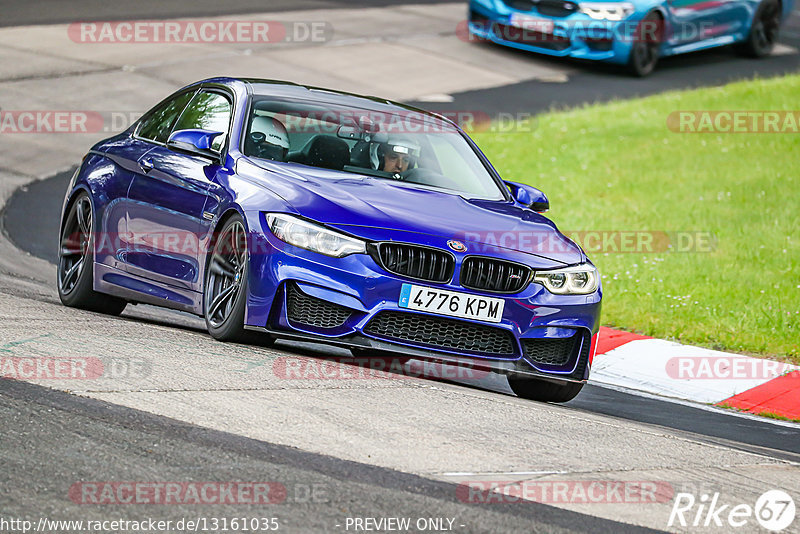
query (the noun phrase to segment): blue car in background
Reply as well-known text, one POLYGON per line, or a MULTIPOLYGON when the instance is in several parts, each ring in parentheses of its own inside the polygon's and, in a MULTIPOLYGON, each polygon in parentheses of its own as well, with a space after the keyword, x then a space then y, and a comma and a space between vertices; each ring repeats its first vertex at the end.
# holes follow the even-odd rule
POLYGON ((770 54, 777 40, 780 26, 792 11, 793 0, 637 0, 607 1, 559 0, 470 0, 468 25, 471 36, 511 47, 549 55, 603 61, 624 65, 636 76, 646 76, 652 72, 660 57, 686 53, 724 45, 735 45, 740 52, 751 57, 762 57, 770 54))
POLYGON ((503 181, 480 150, 457 125, 443 117, 389 101, 275 81, 221 78, 190 84, 154 107, 127 131, 93 146, 74 175, 63 202, 57 284, 64 305, 119 315, 128 304, 146 303, 203 315, 209 334, 222 341, 291 339, 323 342, 349 348, 358 356, 387 353, 504 373, 516 394, 531 399, 562 402, 572 399, 587 380, 599 325, 601 290, 598 272, 580 247, 560 233, 542 214, 550 205, 544 193, 530 186, 503 181))

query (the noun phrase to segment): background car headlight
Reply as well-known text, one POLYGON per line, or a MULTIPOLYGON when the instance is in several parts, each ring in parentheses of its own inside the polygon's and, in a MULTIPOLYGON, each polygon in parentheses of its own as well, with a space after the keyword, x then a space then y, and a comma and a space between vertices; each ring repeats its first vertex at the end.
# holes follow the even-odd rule
POLYGON ((339 233, 300 218, 285 214, 266 214, 267 222, 272 233, 279 239, 289 244, 326 255, 334 257, 341 257, 356 253, 366 253, 366 243, 361 240, 339 233))
POLYGON ((592 293, 598 288, 598 271, 594 266, 587 264, 546 271, 539 271, 534 274, 534 282, 541 283, 550 292, 556 294, 587 294, 592 293))
POLYGON ((580 7, 580 12, 585 14, 594 19, 598 20, 621 21, 627 17, 635 11, 634 5, 630 3, 612 3, 590 2, 579 3, 580 7))

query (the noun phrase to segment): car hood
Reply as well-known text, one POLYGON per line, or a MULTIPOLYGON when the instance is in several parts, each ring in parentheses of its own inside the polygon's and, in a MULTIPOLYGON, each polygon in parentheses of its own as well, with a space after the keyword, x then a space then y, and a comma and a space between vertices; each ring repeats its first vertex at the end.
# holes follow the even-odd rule
POLYGON ((464 242, 471 253, 508 250, 549 260, 540 266, 558 266, 550 262, 568 265, 585 262, 585 256, 577 245, 559 232, 552 221, 537 213, 511 202, 471 199, 437 190, 431 190, 401 182, 298 165, 278 165, 258 160, 251 162, 245 159, 237 168, 238 173, 252 177, 273 193, 279 195, 300 215, 367 239, 388 239, 417 241, 410 237, 403 239, 401 233, 420 234, 464 242), (392 230, 390 238, 375 229, 392 230))

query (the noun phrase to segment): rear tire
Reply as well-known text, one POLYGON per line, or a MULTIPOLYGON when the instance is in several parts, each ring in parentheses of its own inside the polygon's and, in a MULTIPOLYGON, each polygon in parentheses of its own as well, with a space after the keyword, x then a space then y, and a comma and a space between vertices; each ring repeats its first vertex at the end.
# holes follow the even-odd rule
POLYGON ((764 0, 758 7, 754 15, 753 21, 750 32, 746 40, 736 45, 736 51, 745 56, 753 58, 759 58, 767 56, 771 53, 778 39, 781 17, 781 10, 779 0, 764 0))
POLYGON ((536 401, 562 403, 567 402, 575 398, 583 388, 584 383, 575 383, 569 382, 563 385, 543 380, 509 376, 508 381, 509 385, 514 393, 519 397, 536 401))
POLYGON ((93 216, 91 199, 87 193, 81 192, 76 197, 67 211, 64 220, 59 245, 59 259, 57 269, 57 286, 60 299, 65 306, 83 309, 111 315, 120 315, 127 305, 125 300, 93 291, 94 245, 93 216))
POLYGON ((631 74, 637 77, 647 77, 655 68, 659 59, 661 45, 663 41, 664 19, 656 12, 651 12, 644 17, 635 30, 634 41, 630 54, 628 65, 628 69, 631 74))

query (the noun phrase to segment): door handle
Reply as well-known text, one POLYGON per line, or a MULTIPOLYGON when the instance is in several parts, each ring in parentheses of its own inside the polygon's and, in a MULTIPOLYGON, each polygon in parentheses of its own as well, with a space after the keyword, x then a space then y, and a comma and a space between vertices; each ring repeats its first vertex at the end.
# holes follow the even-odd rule
POLYGON ((147 157, 142 159, 139 163, 140 166, 142 170, 146 173, 150 172, 154 167, 154 164, 152 158, 147 157))

